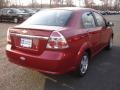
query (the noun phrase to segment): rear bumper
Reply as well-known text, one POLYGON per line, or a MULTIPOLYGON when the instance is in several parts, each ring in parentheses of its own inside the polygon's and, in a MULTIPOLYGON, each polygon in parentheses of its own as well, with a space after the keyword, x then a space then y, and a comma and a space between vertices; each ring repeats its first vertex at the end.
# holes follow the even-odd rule
POLYGON ((51 51, 45 51, 40 55, 34 55, 25 53, 17 50, 13 50, 12 51, 11 46, 9 43, 6 47, 6 54, 10 62, 12 62, 18 65, 34 69, 44 73, 55 74, 63 74, 67 72, 72 71, 75 69, 75 57, 73 53, 69 51, 65 52, 51 51))

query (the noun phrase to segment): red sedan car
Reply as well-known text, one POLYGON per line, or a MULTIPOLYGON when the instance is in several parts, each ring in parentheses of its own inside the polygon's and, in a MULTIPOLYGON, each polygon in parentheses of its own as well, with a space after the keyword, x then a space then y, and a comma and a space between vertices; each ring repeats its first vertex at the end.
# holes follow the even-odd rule
POLYGON ((73 8, 58 8, 42 10, 37 13, 21 24, 17 26, 9 28, 7 34, 7 39, 8 43, 6 47, 6 53, 9 60, 10 61, 14 63, 19 65, 37 70, 41 72, 52 74, 61 74, 72 71, 77 71, 80 76, 84 76, 86 73, 88 69, 89 62, 93 56, 94 56, 104 48, 111 49, 112 47, 113 36, 113 32, 111 26, 113 26, 114 25, 110 22, 106 21, 106 19, 99 14, 96 10, 88 8, 75 8, 71 7, 73 8))

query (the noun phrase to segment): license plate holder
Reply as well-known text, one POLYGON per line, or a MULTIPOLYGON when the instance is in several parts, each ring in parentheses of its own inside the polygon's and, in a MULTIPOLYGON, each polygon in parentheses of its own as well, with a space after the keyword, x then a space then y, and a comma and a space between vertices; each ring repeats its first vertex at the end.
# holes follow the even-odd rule
POLYGON ((20 41, 20 46, 23 47, 28 48, 32 48, 32 40, 30 39, 25 38, 21 38, 20 41))

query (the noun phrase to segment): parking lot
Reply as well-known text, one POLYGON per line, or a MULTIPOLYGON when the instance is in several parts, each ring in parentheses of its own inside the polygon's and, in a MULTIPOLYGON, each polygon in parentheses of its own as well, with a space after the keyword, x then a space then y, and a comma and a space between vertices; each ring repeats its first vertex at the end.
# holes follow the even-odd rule
POLYGON ((114 45, 112 50, 110 51, 103 50, 103 51, 93 58, 93 60, 90 64, 89 70, 85 77, 80 78, 75 76, 74 74, 56 75, 48 75, 44 74, 28 69, 15 65, 9 62, 8 61, 5 55, 6 36, 7 28, 15 25, 16 24, 8 23, 0 23, 0 90, 120 90, 120 48, 120 15, 114 15, 116 16, 108 15, 110 16, 105 16, 108 20, 112 21, 115 25, 113 29, 114 31, 114 45))

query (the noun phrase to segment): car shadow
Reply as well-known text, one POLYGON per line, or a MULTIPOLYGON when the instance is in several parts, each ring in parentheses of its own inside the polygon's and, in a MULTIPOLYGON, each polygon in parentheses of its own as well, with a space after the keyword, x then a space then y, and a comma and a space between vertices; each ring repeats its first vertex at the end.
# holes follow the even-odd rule
POLYGON ((120 90, 120 79, 119 74, 120 76, 120 69, 119 71, 120 65, 120 47, 114 46, 111 51, 104 50, 98 54, 98 55, 94 57, 90 64, 89 69, 87 73, 84 77, 77 77, 75 74, 71 73, 66 74, 62 75, 49 75, 45 74, 46 79, 44 87, 44 90, 120 90))

